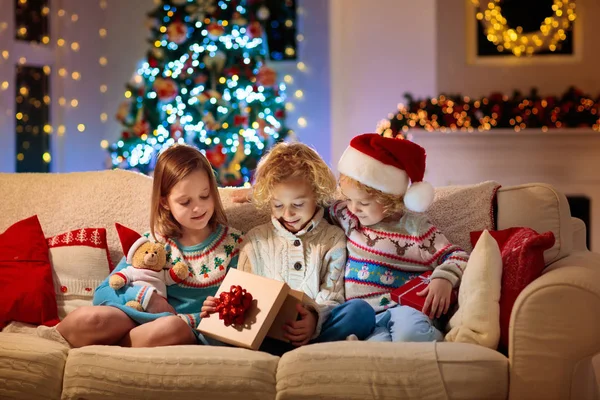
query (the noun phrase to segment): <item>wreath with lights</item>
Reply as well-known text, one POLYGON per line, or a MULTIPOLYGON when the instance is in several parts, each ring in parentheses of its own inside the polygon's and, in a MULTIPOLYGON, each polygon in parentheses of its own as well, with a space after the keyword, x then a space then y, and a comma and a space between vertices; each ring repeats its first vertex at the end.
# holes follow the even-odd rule
POLYGON ((548 50, 555 51, 560 43, 566 39, 566 32, 576 18, 575 7, 575 0, 554 0, 552 7, 553 15, 544 19, 539 30, 535 32, 523 33, 522 27, 511 28, 502 14, 500 0, 483 1, 471 0, 477 9, 476 18, 482 23, 488 40, 496 45, 498 51, 510 50, 514 55, 519 57, 523 55, 530 56, 537 52, 548 50))

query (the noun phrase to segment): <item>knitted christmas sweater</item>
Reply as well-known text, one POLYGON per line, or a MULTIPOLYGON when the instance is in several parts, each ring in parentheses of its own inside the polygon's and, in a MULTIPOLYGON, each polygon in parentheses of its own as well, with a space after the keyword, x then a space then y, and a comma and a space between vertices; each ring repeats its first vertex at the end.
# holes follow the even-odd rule
POLYGON ((347 240, 348 258, 345 270, 345 291, 347 299, 360 298, 368 301, 377 313, 397 304, 390 299, 390 293, 408 280, 429 270, 433 270, 432 278, 443 278, 451 282, 454 288, 458 286, 468 260, 468 254, 457 246, 452 245, 440 231, 430 223, 425 215, 406 212, 398 219, 386 219, 372 226, 362 226, 357 218, 348 209, 345 202, 340 201, 329 207, 330 218, 345 230, 347 240))
POLYGON ((239 258, 238 269, 255 274, 287 283, 291 288, 305 293, 317 303, 318 309, 314 310, 319 315, 313 338, 319 335, 323 324, 333 308, 344 302, 344 278, 343 271, 346 260, 346 242, 344 233, 339 227, 331 225, 323 218, 325 212, 321 207, 305 228, 296 233, 291 233, 274 217, 270 222, 254 228, 245 235, 239 258))
MULTIPOLYGON (((229 268, 236 268, 242 236, 240 232, 230 227, 219 225, 211 235, 203 242, 194 246, 183 246, 174 239, 159 237, 159 242, 163 243, 167 251, 167 264, 166 268, 170 268, 180 261, 184 262, 188 265, 189 275, 186 280, 167 287, 167 300, 175 309, 179 316, 195 330, 199 322, 199 314, 203 303, 207 296, 214 296, 229 268)), ((93 301, 94 305, 107 305, 119 308, 135 321, 139 323, 149 322, 161 317, 171 315, 167 313, 154 314, 138 311, 124 305, 129 301, 139 301, 145 309, 155 289, 151 286, 142 286, 126 285, 118 291, 110 288, 107 277, 95 291, 93 301)), ((115 274, 129 266, 124 257, 112 273, 115 274)), ((145 236, 154 241, 147 232, 145 236)))

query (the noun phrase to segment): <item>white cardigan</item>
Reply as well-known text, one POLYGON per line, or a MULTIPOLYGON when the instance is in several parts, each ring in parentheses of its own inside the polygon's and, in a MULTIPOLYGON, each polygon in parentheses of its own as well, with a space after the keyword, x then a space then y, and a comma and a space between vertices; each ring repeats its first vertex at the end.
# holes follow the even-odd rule
POLYGON ((346 238, 343 230, 336 226, 331 225, 323 218, 324 210, 320 208, 313 218, 302 231, 295 234, 290 232, 273 216, 271 222, 253 228, 245 235, 238 262, 238 269, 255 274, 287 283, 292 289, 303 291, 319 305, 317 326, 313 339, 319 335, 323 324, 334 307, 344 303, 344 271, 346 260, 346 238))

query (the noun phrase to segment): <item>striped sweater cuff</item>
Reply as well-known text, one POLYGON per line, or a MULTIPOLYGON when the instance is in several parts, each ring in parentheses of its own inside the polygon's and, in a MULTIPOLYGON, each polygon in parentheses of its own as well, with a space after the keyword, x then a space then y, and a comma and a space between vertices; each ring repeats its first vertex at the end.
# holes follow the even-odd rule
POLYGON ((120 272, 116 272, 116 273, 113 274, 120 277, 124 280, 125 284, 124 282, 125 286, 129 281, 126 275, 120 272))
POLYGON ((146 310, 152 295, 157 290, 153 287, 149 286, 142 286, 139 291, 136 297, 136 301, 140 303, 144 310, 146 310))
POLYGON ((193 314, 178 314, 178 318, 179 317, 185 322, 193 329, 195 330, 199 323, 199 318, 195 317, 197 316, 193 314))

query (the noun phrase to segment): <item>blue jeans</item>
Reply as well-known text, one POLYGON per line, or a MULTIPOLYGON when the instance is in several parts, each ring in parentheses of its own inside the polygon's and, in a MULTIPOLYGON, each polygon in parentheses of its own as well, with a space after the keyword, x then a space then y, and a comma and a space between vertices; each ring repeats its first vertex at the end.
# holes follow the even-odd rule
POLYGON ((444 336, 438 329, 434 327, 430 318, 421 312, 411 307, 405 306, 396 306, 385 311, 376 316, 376 325, 374 330, 370 336, 366 339, 367 341, 392 342, 420 342, 443 341, 444 336))
POLYGON ((345 340, 349 335, 354 334, 361 340, 366 339, 375 327, 375 311, 368 303, 360 299, 352 299, 334 308, 325 322, 323 323, 320 335, 312 343, 327 342, 345 340))
MULTIPOLYGON (((322 326, 321 331, 319 336, 309 343, 318 343, 345 340, 349 335, 354 334, 361 340, 366 339, 375 327, 375 313, 373 308, 365 301, 358 299, 352 299, 334 308, 322 326)), ((276 355, 281 355, 296 348, 293 344, 266 337, 261 346, 260 350, 276 355)))

